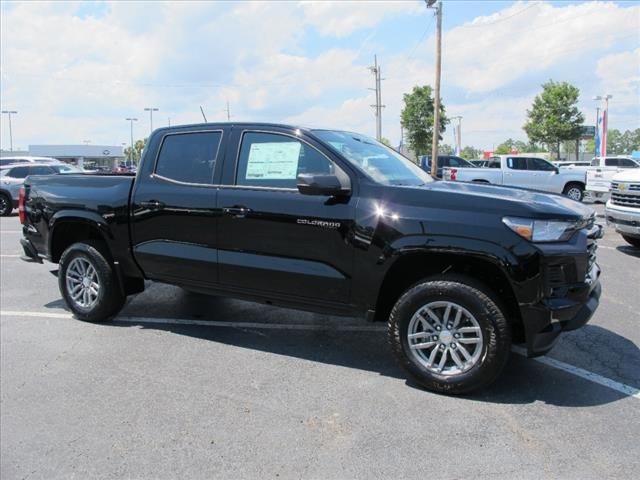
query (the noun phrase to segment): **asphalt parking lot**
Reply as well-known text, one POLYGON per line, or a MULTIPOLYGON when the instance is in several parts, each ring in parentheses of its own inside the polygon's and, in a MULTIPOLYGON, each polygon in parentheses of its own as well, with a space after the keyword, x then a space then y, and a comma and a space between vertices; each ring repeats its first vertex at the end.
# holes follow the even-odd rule
POLYGON ((129 301, 121 314, 110 324, 93 324, 76 321, 66 312, 53 275, 54 265, 27 264, 19 259, 21 230, 17 216, 0 219, 1 478, 409 478, 425 476, 441 479, 474 478, 637 478, 640 461, 640 255, 609 228, 598 249, 604 290, 599 310, 586 328, 565 334, 542 363, 513 354, 504 374, 492 387, 474 396, 448 397, 427 392, 413 386, 393 361, 382 325, 367 324, 363 320, 316 315, 232 300, 193 295, 174 287, 156 284, 129 301))

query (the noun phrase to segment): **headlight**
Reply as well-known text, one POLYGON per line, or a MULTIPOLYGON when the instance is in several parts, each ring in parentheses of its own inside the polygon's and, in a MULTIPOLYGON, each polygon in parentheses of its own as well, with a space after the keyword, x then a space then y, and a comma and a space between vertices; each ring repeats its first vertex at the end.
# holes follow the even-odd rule
POLYGON ((555 242, 568 240, 579 227, 578 223, 565 221, 551 220, 538 220, 514 217, 503 217, 503 223, 513 231, 529 241, 536 242, 555 242))

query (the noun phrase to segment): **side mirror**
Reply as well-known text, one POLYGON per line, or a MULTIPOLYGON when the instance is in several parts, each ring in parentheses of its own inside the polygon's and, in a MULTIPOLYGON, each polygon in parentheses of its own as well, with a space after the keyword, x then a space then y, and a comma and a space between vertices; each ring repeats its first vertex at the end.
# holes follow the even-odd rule
POLYGON ((304 174, 299 174, 297 178, 297 186, 298 190, 301 194, 308 195, 339 196, 346 196, 350 195, 351 191, 350 185, 347 176, 346 185, 342 183, 336 174, 320 174, 306 173, 304 174))

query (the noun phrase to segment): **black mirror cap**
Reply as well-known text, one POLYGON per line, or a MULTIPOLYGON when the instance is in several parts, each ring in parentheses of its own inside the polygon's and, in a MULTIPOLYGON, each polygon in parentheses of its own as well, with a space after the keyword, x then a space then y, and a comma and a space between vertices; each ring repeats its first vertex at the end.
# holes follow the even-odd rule
POLYGON ((341 182, 340 178, 334 174, 324 174, 304 173, 297 176, 297 186, 298 190, 301 194, 310 195, 335 196, 348 196, 351 192, 350 183, 348 177, 341 182))

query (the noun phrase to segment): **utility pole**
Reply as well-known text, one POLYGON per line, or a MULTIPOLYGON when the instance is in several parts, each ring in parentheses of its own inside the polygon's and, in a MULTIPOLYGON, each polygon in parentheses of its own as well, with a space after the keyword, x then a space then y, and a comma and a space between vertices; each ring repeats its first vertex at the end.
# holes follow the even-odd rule
POLYGON ((9 127, 10 145, 10 149, 11 153, 13 151, 12 132, 12 126, 11 115, 14 114, 14 115, 18 113, 17 111, 11 111, 5 110, 0 113, 5 114, 9 115, 8 116, 9 127))
POLYGON ((375 109, 376 121, 376 138, 379 142, 382 140, 381 117, 382 108, 386 107, 381 103, 381 69, 377 62, 377 55, 374 55, 374 66, 370 67, 369 68, 375 77, 375 88, 369 90, 374 90, 376 97, 376 101, 375 105, 370 105, 375 109))
POLYGON ((230 121, 231 116, 230 113, 230 109, 229 102, 227 99, 226 105, 227 121, 230 121))
POLYGON ((130 117, 125 119, 130 122, 130 138, 131 142, 130 151, 130 162, 133 163, 134 159, 134 150, 133 129, 133 122, 138 120, 137 118, 130 117))
POLYGON ((154 107, 147 107, 143 109, 145 110, 143 111, 149 111, 150 119, 150 134, 152 133, 153 129, 153 112, 155 111, 159 111, 159 109, 154 107))
MULTIPOLYGON (((437 21, 436 48, 436 73, 434 99, 434 119, 432 143, 431 168, 431 174, 434 178, 437 173, 438 155, 438 151, 440 104, 440 89, 441 67, 441 41, 442 19, 442 1, 439 1, 435 7, 436 11, 437 21)), ((427 7, 430 8, 436 3, 436 0, 427 0, 427 7)))

